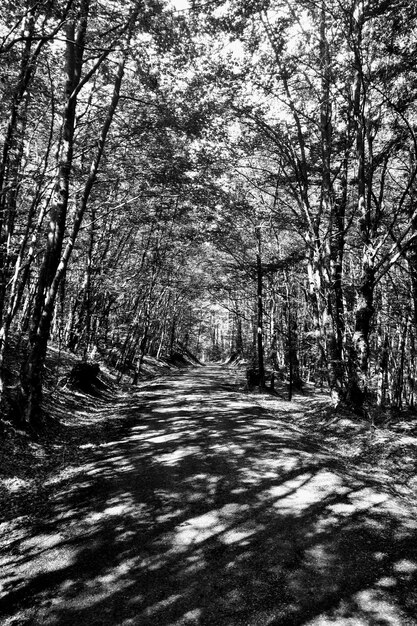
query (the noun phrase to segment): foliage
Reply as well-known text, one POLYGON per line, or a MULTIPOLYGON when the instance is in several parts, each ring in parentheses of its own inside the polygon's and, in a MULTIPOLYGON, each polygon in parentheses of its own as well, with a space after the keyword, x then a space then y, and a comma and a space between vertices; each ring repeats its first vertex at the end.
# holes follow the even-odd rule
POLYGON ((218 1, 209 5, 190 3, 184 11, 162 2, 148 2, 139 12, 137 2, 96 4, 85 0, 56 3, 4 3, 0 17, 0 57, 5 68, 0 101, 1 162, 0 167, 0 290, 2 397, 12 392, 6 375, 8 355, 16 338, 27 348, 28 360, 17 386, 27 425, 38 420, 47 342, 67 347, 84 360, 107 359, 124 375, 137 382, 146 355, 165 357, 186 349, 200 358, 225 360, 234 352, 251 362, 261 358, 258 336, 268 369, 329 386, 335 403, 348 402, 365 414, 372 404, 414 405, 417 292, 416 142, 416 9, 412 1, 342 4, 332 0, 313 3, 218 1), (78 53, 71 48, 70 28, 78 42, 78 53))

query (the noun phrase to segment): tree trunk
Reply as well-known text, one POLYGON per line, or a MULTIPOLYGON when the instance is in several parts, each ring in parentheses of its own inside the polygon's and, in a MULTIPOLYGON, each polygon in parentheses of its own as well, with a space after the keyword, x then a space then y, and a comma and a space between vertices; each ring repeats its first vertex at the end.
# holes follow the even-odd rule
POLYGON ((386 402, 386 397, 388 386, 388 376, 389 354, 389 337, 387 333, 383 339, 381 356, 380 358, 378 387, 377 402, 378 406, 383 407, 386 402))
POLYGON ((298 354, 298 332, 297 315, 293 308, 292 303, 291 292, 288 274, 286 272, 286 301, 285 303, 287 323, 287 344, 285 354, 285 359, 288 371, 289 383, 288 394, 289 400, 292 400, 294 389, 300 389, 302 385, 302 381, 300 375, 300 370, 298 354))
MULTIPOLYGON (((326 241, 327 253, 324 290, 325 304, 323 327, 326 345, 328 380, 333 403, 336 407, 342 399, 345 382, 343 363, 343 344, 344 330, 342 274, 345 237, 344 230, 344 219, 346 200, 346 184, 340 197, 337 199, 333 186, 331 168, 333 132, 332 123, 332 108, 331 91, 332 73, 327 28, 326 3, 322 0, 321 6, 320 27, 321 92, 320 119, 321 137, 322 183, 322 211, 324 215, 329 215, 329 233, 326 241)), ((347 168, 347 158, 345 158, 345 168, 347 168)))
POLYGON ((405 354, 406 342, 409 325, 407 319, 403 325, 399 324, 398 332, 399 336, 398 349, 397 351, 399 356, 395 381, 394 404, 397 408, 401 408, 403 403, 404 383, 404 376, 405 354))
POLYGON ((257 354, 259 377, 259 386, 262 390, 265 386, 264 352, 263 345, 263 292, 262 269, 262 255, 261 227, 259 225, 256 229, 256 235, 258 247, 257 252, 257 354))
POLYGON ((350 382, 349 392, 350 396, 349 398, 358 409, 361 409, 363 404, 367 397, 368 393, 368 378, 370 347, 370 339, 371 321, 375 312, 374 305, 375 271, 371 262, 369 262, 365 251, 362 266, 362 275, 360 285, 358 291, 358 298, 355 316, 354 341, 354 356, 355 362, 352 370, 353 378, 350 382))
POLYGON ((235 346, 235 350, 238 355, 243 355, 243 342, 242 323, 242 319, 241 315, 239 311, 237 311, 236 314, 236 329, 235 346))
POLYGON ((372 213, 372 186, 373 182, 372 155, 372 139, 369 133, 369 120, 366 116, 366 108, 369 103, 365 85, 363 62, 361 51, 363 50, 364 6, 361 1, 357 6, 357 14, 353 22, 354 56, 355 75, 352 108, 356 137, 357 186, 360 232, 362 243, 361 276, 357 291, 357 300, 353 343, 351 347, 351 359, 347 398, 358 412, 363 413, 363 406, 368 394, 368 378, 370 347, 370 337, 371 323, 374 313, 375 265, 375 248, 374 243, 375 225, 372 213))

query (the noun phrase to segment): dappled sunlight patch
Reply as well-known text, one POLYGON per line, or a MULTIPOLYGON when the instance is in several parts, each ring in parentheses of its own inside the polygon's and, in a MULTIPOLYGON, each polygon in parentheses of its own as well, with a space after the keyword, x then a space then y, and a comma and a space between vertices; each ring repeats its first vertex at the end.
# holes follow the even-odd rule
POLYGON ((77 557, 77 550, 68 546, 63 546, 55 549, 48 549, 47 555, 40 555, 31 559, 30 565, 28 569, 31 575, 33 576, 35 572, 56 572, 64 570, 74 563, 77 557))
MULTIPOLYGON (((372 509, 377 509, 381 514, 387 511, 392 505, 391 500, 388 494, 377 492, 368 487, 358 488, 351 490, 346 490, 346 497, 340 502, 331 503, 328 508, 329 514, 327 520, 324 520, 324 523, 333 523, 335 519, 346 518, 358 513, 368 511, 372 509)), ((372 524, 375 529, 379 529, 382 532, 384 528, 384 524, 383 520, 373 519, 372 524)))
POLYGON ((183 482, 183 485, 186 490, 179 496, 184 502, 193 503, 200 503, 204 506, 207 506, 218 493, 220 487, 222 482, 222 475, 196 474, 195 475, 185 478, 183 482))
POLYGON ((0 481, 0 486, 10 493, 16 493, 26 488, 30 485, 30 480, 14 477, 12 478, 2 478, 0 481))
MULTIPOLYGON (((300 488, 307 484, 307 483, 313 479, 310 473, 302 473, 302 474, 281 484, 270 487, 265 493, 266 496, 272 500, 280 500, 279 504, 276 503, 275 506, 282 507, 282 501, 284 498, 288 498, 292 495, 296 498, 300 496, 299 492, 300 488)), ((292 500, 291 504, 293 504, 292 500)))
MULTIPOLYGON (((115 455, 110 458, 112 470, 120 474, 129 471, 134 471, 135 466, 131 459, 125 455, 115 455)), ((103 464, 91 469, 89 473, 92 474, 102 471, 108 467, 107 464, 103 464)))
MULTIPOLYGON (((125 561, 99 574, 81 582, 77 577, 67 579, 59 585, 60 595, 56 597, 49 612, 51 616, 49 620, 44 619, 41 623, 56 624, 60 623, 60 614, 67 614, 71 611, 77 612, 93 609, 101 603, 107 603, 109 598, 114 594, 119 593, 127 586, 131 584, 129 574, 136 566, 135 560, 125 560, 125 561)), ((143 594, 138 594, 135 599, 138 602, 143 600, 143 594)), ((108 613, 111 615, 115 612, 109 605, 108 613)), ((95 623, 93 616, 90 623, 95 623)))
POLYGON ((328 543, 317 543, 309 548, 307 548, 304 554, 304 560, 308 567, 315 571, 317 573, 324 574, 331 571, 330 568, 335 568, 335 561, 336 557, 328 543))
POLYGON ((173 433, 169 434, 165 434, 151 437, 149 437, 145 440, 150 443, 162 443, 177 440, 181 438, 181 433, 173 433))
POLYGON ((400 626, 409 622, 403 611, 393 604, 390 595, 385 595, 384 589, 365 589, 355 594, 354 598, 359 609, 367 616, 368 620, 372 620, 371 623, 382 624, 385 626, 400 626))
POLYGON ((168 407, 156 407, 152 408, 152 414, 169 414, 174 413, 175 415, 180 414, 186 413, 187 414, 191 412, 191 405, 184 406, 179 406, 175 404, 170 403, 168 407))
POLYGON ((341 480, 337 475, 327 471, 321 470, 315 476, 310 473, 301 473, 296 477, 286 481, 279 485, 271 487, 267 492, 270 498, 279 500, 273 505, 279 509, 290 509, 295 512, 301 512, 313 504, 319 503, 336 490, 341 485, 341 480))
POLYGON ((261 482, 262 477, 260 476, 259 472, 251 469, 247 467, 237 468, 240 475, 240 482, 246 489, 251 488, 257 485, 261 482))
POLYGON ((384 576, 376 582, 376 586, 389 589, 390 588, 394 588, 397 584, 397 579, 391 576, 384 576))
POLYGON ((404 576, 410 576, 416 572, 417 572, 417 563, 408 559, 401 559, 393 564, 393 571, 397 574, 404 576))
POLYGON ((2 593, 6 593, 10 589, 16 591, 24 586, 30 580, 40 576, 44 577, 50 574, 59 575, 76 562, 77 556, 77 550, 66 543, 64 537, 60 534, 55 533, 49 534, 42 533, 23 538, 16 546, 13 556, 7 561, 0 561, 0 567, 4 567, 0 589, 0 601, 2 593))
POLYGON ((238 531, 228 529, 234 523, 239 523, 239 518, 242 514, 246 515, 249 509, 248 505, 233 503, 229 503, 218 509, 214 509, 199 516, 188 519, 180 524, 177 528, 173 540, 175 545, 181 545, 198 544, 212 538, 222 534, 229 530, 229 533, 226 538, 226 543, 232 543, 236 540, 238 535, 241 540, 254 532, 251 528, 247 531, 242 529, 238 531))
POLYGON ((120 516, 128 512, 132 509, 132 503, 126 504, 128 503, 118 503, 120 504, 115 504, 111 506, 106 507, 103 511, 103 515, 108 516, 120 516))
POLYGON ((182 617, 175 621, 172 626, 197 626, 200 622, 200 618, 202 611, 199 607, 185 612, 182 617))
POLYGON ((227 442, 221 442, 217 443, 210 443, 209 448, 210 452, 222 455, 223 453, 237 455, 241 455, 245 454, 245 449, 235 444, 227 442))
POLYGON ((350 495, 349 499, 355 511, 366 510, 374 506, 378 506, 388 501, 389 497, 386 493, 377 492, 370 487, 364 487, 357 490, 350 495))
POLYGON ((31 537, 27 538, 20 542, 19 549, 22 552, 34 549, 38 550, 41 546, 42 550, 49 549, 55 547, 62 542, 62 536, 56 533, 48 534, 42 533, 44 534, 38 534, 31 537))
POLYGON ((253 461, 253 467, 259 471, 263 478, 273 478, 286 473, 290 472, 300 466, 300 457, 308 455, 299 454, 295 455, 292 449, 285 447, 279 449, 279 453, 278 455, 276 449, 267 456, 254 456, 253 461))
MULTIPOLYGON (((183 597, 179 594, 172 593, 167 597, 160 601, 155 603, 144 611, 143 612, 143 617, 150 618, 160 612, 160 611, 168 609, 168 608, 183 597)), ((142 596, 138 596, 140 597, 135 597, 129 600, 129 604, 138 604, 142 600, 142 596)))
POLYGON ((138 431, 145 431, 149 429, 149 426, 146 424, 137 424, 130 429, 129 437, 126 439, 129 440, 132 438, 132 433, 136 433, 138 431))
POLYGON ((120 439, 103 443, 96 445, 97 449, 101 449, 118 448, 124 443, 125 443, 129 442, 129 438, 123 438, 125 439, 120 439))
POLYGON ((221 523, 216 512, 210 512, 196 518, 187 520, 180 525, 174 537, 174 544, 181 545, 195 544, 206 540, 222 531, 224 527, 221 523))
POLYGON ((176 465, 182 460, 186 457, 193 456, 198 453, 201 452, 199 446, 186 446, 176 449, 171 452, 153 456, 154 461, 159 463, 163 465, 170 466, 176 465))
POLYGON ((234 528, 230 530, 225 530, 222 536, 221 540, 225 545, 229 545, 236 544, 242 546, 248 545, 247 539, 254 536, 261 526, 258 525, 253 521, 251 522, 246 522, 244 528, 234 528))

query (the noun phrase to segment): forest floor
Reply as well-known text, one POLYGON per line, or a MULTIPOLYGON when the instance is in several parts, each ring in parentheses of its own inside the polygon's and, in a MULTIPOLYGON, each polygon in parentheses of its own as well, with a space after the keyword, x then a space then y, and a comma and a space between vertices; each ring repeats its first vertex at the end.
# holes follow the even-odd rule
POLYGON ((380 416, 376 428, 348 414, 332 412, 325 396, 308 388, 289 402, 282 397, 243 392, 243 374, 237 369, 209 365, 165 374, 132 390, 91 396, 63 388, 48 399, 51 414, 57 419, 52 436, 32 443, 21 434, 3 442, 0 452, 0 510, 1 556, 0 622, 1 626, 44 625, 178 626, 183 625, 256 626, 277 625, 417 625, 417 415, 380 416))

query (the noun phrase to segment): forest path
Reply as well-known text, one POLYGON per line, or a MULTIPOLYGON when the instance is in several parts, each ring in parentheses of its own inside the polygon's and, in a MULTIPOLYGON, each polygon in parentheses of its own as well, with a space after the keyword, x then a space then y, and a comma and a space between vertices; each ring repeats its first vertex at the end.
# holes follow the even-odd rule
POLYGON ((313 624, 372 625, 417 624, 417 524, 411 508, 402 503, 377 478, 351 475, 336 458, 297 425, 297 419, 306 408, 308 399, 285 404, 275 417, 258 404, 254 396, 237 392, 228 382, 230 370, 209 365, 155 381, 117 406, 118 414, 126 417, 126 426, 115 440, 86 450, 84 461, 53 493, 46 518, 34 520, 16 519, 7 540, 7 554, 2 563, 4 587, 0 600, 0 624, 69 625, 133 625, 144 626, 194 625, 247 626, 313 624))

